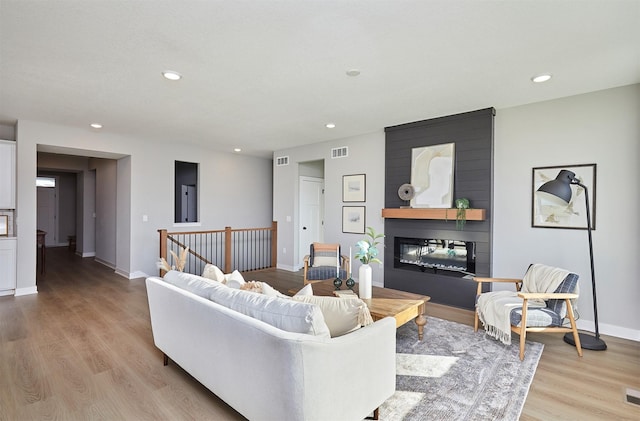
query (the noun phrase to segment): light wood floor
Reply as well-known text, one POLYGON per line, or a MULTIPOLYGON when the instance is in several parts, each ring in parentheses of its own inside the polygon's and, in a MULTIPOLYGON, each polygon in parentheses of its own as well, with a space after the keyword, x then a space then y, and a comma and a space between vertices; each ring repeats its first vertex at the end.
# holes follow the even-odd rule
MULTIPOLYGON (((19 297, 0 297, 0 420, 243 420, 241 416, 174 364, 163 367, 161 353, 154 347, 150 327, 144 279, 126 280, 104 266, 71 254, 65 248, 48 249, 47 273, 38 280, 39 294, 19 297)), ((522 414, 521 420, 640 420, 640 408, 624 402, 625 387, 640 389, 640 343, 605 336, 609 349, 604 352, 585 351, 584 358, 577 357, 574 349, 563 342, 560 335, 533 334, 531 338, 546 345, 522 414)), ((265 271, 246 277, 266 281, 283 292, 302 284, 301 275, 284 271, 265 271)), ((472 325, 471 312, 430 303, 427 307, 429 315, 472 325)))

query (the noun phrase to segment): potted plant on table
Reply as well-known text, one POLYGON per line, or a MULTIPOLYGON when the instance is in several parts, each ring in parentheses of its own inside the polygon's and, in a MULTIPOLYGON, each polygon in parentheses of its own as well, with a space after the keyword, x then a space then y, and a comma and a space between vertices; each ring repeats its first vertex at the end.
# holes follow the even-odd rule
POLYGON ((371 298, 372 292, 372 271, 370 263, 382 263, 378 257, 378 252, 377 245, 381 244, 380 239, 384 238, 384 234, 376 233, 372 227, 367 227, 366 232, 366 238, 356 243, 358 250, 355 256, 356 259, 360 260, 362 264, 359 270, 359 296, 364 299, 371 298))

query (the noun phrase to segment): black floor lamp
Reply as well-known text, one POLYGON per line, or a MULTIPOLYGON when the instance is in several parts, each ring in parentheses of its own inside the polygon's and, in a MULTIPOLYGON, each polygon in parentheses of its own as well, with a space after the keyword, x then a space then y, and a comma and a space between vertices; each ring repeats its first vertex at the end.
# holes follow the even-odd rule
MULTIPOLYGON (((587 227, 590 257, 593 302, 595 329, 595 336, 583 333, 578 333, 582 348, 593 350, 606 350, 608 345, 600 338, 598 321, 596 287, 594 268, 590 207, 587 187, 578 180, 573 172, 566 170, 561 170, 556 178, 542 185, 537 192, 549 194, 545 196, 553 201, 558 202, 558 198, 565 205, 570 202, 572 195, 571 185, 576 185, 584 189, 586 206, 587 227)), ((575 342, 571 333, 564 336, 564 341, 575 346, 575 342)))

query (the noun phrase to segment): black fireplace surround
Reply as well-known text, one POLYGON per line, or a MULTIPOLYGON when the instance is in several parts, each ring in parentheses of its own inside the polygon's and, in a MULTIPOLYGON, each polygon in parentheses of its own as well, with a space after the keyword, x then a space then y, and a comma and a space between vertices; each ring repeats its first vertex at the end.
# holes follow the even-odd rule
POLYGON ((385 208, 399 208, 407 205, 399 196, 398 191, 400 186, 411 181, 412 148, 455 142, 454 185, 452 198, 468 198, 473 208, 486 210, 486 219, 479 221, 467 221, 462 230, 457 229, 455 220, 389 218, 385 218, 384 287, 431 296, 431 302, 468 309, 474 309, 477 285, 472 276, 486 277, 491 275, 493 178, 493 135, 495 110, 490 108, 385 128, 385 208), (404 258, 402 250, 397 250, 397 243, 412 238, 404 248, 404 258))

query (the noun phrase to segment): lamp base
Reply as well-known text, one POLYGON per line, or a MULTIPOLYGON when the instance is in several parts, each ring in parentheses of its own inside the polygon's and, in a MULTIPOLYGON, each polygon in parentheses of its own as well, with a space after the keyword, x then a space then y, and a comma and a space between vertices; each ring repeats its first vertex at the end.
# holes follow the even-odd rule
MULTIPOLYGON (((582 349, 599 351, 603 351, 607 349, 606 343, 601 339, 591 335, 583 333, 578 333, 582 349)), ((575 346, 574 338, 572 333, 568 333, 564 335, 564 341, 569 344, 575 346)))

